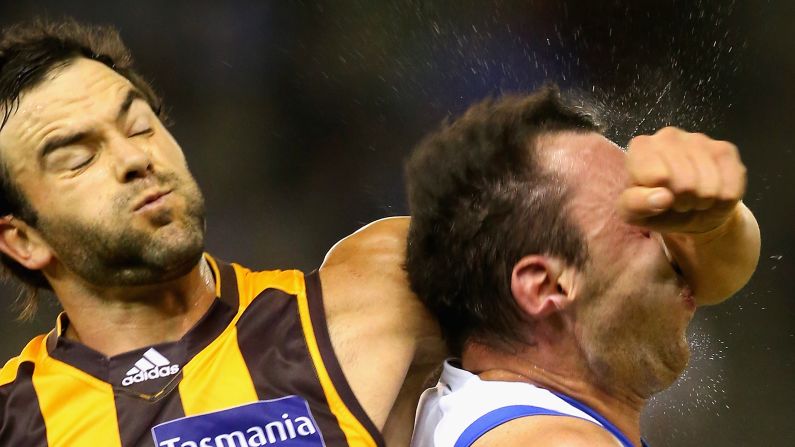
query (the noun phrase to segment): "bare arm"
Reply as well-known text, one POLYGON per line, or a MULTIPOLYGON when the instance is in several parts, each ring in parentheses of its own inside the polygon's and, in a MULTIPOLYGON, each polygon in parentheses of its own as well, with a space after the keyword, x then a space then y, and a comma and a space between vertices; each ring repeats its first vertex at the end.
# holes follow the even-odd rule
POLYGON ((696 301, 700 305, 716 304, 729 297, 747 283, 756 267, 760 251, 760 235, 758 225, 751 211, 741 202, 746 186, 746 168, 741 162, 737 148, 729 142, 713 140, 702 134, 688 133, 676 128, 664 128, 654 135, 636 137, 630 142, 627 158, 627 168, 630 183, 619 199, 619 210, 629 223, 646 227, 661 233, 667 248, 693 291, 696 301))
POLYGON ((344 373, 356 397, 377 427, 385 432, 389 445, 398 445, 389 439, 410 436, 416 402, 422 389, 420 377, 432 371, 445 355, 437 323, 409 289, 407 277, 403 267, 409 218, 404 217, 384 219, 371 224, 342 240, 330 250, 320 270, 326 312, 333 346, 344 373))
POLYGON ((720 227, 704 233, 690 234, 671 233, 664 236, 666 245, 682 270, 700 305, 709 305, 721 302, 739 290, 748 282, 756 267, 760 252, 761 239, 758 225, 751 211, 743 203, 738 203, 733 213, 720 227))

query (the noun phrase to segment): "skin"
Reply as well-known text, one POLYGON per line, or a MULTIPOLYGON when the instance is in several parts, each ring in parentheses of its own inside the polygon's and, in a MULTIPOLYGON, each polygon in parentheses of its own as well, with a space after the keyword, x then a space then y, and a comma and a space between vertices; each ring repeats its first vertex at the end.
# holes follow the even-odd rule
MULTIPOLYGON (((587 241, 590 259, 582 270, 567 265, 563 260, 543 255, 528 255, 515 264, 510 285, 517 305, 533 325, 522 328, 531 344, 517 344, 510 353, 477 341, 468 342, 463 355, 464 367, 487 380, 528 382, 572 396, 604 415, 636 444, 640 445, 640 412, 650 397, 671 384, 686 366, 689 355, 685 332, 698 302, 719 302, 744 285, 755 267, 759 251, 759 232, 754 218, 740 202, 745 186, 745 170, 737 156, 728 161, 710 154, 725 150, 726 144, 667 128, 654 136, 633 140, 627 153, 597 133, 562 133, 546 136, 540 141, 548 168, 571 186, 568 211, 587 241), (667 157, 675 158, 677 163, 694 163, 690 168, 659 169, 655 153, 668 145, 667 157), (718 278, 725 274, 731 285, 711 291, 703 278, 718 278), (715 258, 728 250, 738 257, 730 263, 715 258), (718 177, 718 182, 695 174, 708 171, 718 177), (663 172, 659 177, 644 175, 656 170, 663 172), (662 200, 648 201, 655 194, 663 194, 662 200), (678 242, 690 249, 670 248, 678 242)), ((615 446, 617 442, 602 429, 595 429, 573 418, 557 417, 520 418, 497 430, 490 431, 474 444, 479 447, 494 445, 548 446, 569 445, 615 446)))
POLYGON ((409 219, 404 217, 379 220, 344 239, 331 249, 320 270, 326 313, 333 346, 346 377, 355 395, 375 424, 382 429, 388 446, 404 446, 409 444, 419 396, 427 386, 428 378, 438 367, 447 352, 437 323, 416 297, 409 291, 406 273, 403 268, 409 219))
MULTIPOLYGON (((71 321, 66 335, 109 357, 149 345, 179 340, 205 313, 215 298, 214 279, 200 253, 203 246, 203 200, 189 171, 182 150, 143 99, 134 99, 126 113, 118 113, 134 88, 130 82, 102 64, 86 59, 78 59, 51 73, 44 82, 21 96, 20 105, 0 134, 0 153, 15 183, 37 213, 40 221, 35 227, 13 216, 0 217, 0 249, 28 269, 42 270, 71 321), (42 156, 40 149, 54 138, 86 131, 89 136, 42 156), (119 249, 135 252, 137 246, 140 257, 112 258, 119 249), (142 209, 137 206, 163 192, 168 193, 142 209), (106 244, 96 244, 88 235, 101 234, 106 244), (102 275, 91 273, 100 268, 102 275)), ((408 288, 402 267, 408 218, 379 221, 339 242, 329 253, 320 271, 331 340, 345 375, 362 406, 378 428, 384 430, 389 445, 396 445, 409 437, 422 379, 440 360, 443 351, 437 326, 408 288)))
POLYGON ((660 233, 668 250, 681 269, 699 305, 717 304, 729 297, 747 283, 756 267, 760 251, 760 230, 752 213, 741 201, 746 188, 746 168, 741 162, 737 148, 729 142, 714 140, 703 134, 686 132, 668 126, 652 136, 638 136, 630 141, 625 162, 628 179, 626 188, 620 195, 617 208, 619 213, 627 223, 644 227, 660 233))
POLYGON ((161 341, 173 341, 180 338, 206 310, 215 296, 208 269, 201 262, 201 234, 196 235, 196 218, 188 213, 200 199, 180 148, 142 99, 133 100, 126 114, 118 114, 132 87, 127 80, 97 62, 80 59, 62 69, 54 71, 41 85, 22 95, 19 109, 10 119, 0 135, 2 158, 13 180, 39 216, 40 224, 35 229, 22 220, 7 216, 0 221, 0 249, 29 269, 42 271, 70 317, 71 324, 68 335, 109 356, 161 341), (110 274, 87 241, 96 228, 106 233, 109 239, 131 232, 160 252, 178 252, 188 244, 194 247, 192 256, 163 257, 166 265, 149 271, 123 265, 110 274), (86 138, 43 155, 42 148, 49 140, 88 131, 86 138), (153 209, 135 209, 147 196, 171 190, 153 209), (93 266, 106 274, 98 278, 89 272, 93 266))

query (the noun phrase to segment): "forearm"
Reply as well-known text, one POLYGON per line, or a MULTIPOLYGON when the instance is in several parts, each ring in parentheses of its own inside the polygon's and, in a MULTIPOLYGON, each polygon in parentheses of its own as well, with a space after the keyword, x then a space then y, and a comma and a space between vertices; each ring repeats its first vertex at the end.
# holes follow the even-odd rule
POLYGON ((710 305, 719 303, 731 296, 747 283, 756 267, 759 258, 761 241, 759 228, 753 213, 740 201, 732 215, 723 225, 706 233, 694 234, 670 233, 663 236, 668 250, 681 269, 694 294, 697 304, 702 305, 710 305))

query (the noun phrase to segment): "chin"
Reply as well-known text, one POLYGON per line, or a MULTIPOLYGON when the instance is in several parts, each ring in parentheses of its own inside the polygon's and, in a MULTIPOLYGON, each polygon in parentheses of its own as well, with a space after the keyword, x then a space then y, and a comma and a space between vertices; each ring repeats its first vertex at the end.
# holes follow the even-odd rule
POLYGON ((181 243, 169 247, 165 247, 153 254, 149 260, 149 264, 153 266, 160 266, 161 270, 160 276, 163 281, 168 281, 184 275, 188 273, 196 266, 203 256, 204 250, 204 242, 203 237, 193 237, 188 240, 178 241, 181 243))
POLYGON ((128 258, 125 264, 118 264, 104 275, 114 286, 138 286, 158 284, 174 280, 189 273, 200 261, 204 252, 204 236, 202 231, 191 231, 182 229, 171 234, 161 234, 159 240, 152 241, 145 250, 140 250, 128 258))
POLYGON ((174 261, 168 264, 167 269, 164 273, 163 278, 165 280, 169 280, 178 278, 187 274, 199 263, 203 255, 203 246, 201 246, 189 253, 185 253, 174 261))
POLYGON ((625 350, 603 352, 601 356, 594 356, 589 359, 590 366, 604 389, 609 390, 619 388, 631 389, 637 396, 647 399, 671 386, 682 373, 687 365, 690 354, 689 347, 686 342, 677 342, 663 347, 656 345, 637 345, 629 347, 625 350), (635 355, 628 356, 615 354, 621 352, 632 351, 635 355))
POLYGON ((654 376, 651 381, 652 386, 649 387, 649 397, 670 387, 679 377, 684 371, 689 361, 690 355, 689 347, 686 341, 682 341, 663 353, 655 362, 656 366, 649 370, 654 372, 654 376))

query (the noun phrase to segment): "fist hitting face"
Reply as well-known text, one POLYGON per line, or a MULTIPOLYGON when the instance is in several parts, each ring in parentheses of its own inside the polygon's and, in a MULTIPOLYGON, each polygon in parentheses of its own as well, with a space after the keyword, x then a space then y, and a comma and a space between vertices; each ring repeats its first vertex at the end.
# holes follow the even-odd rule
POLYGON ((637 136, 630 141, 625 162, 631 184, 620 195, 618 206, 620 213, 628 223, 648 228, 661 233, 704 233, 716 228, 727 221, 744 195, 746 184, 746 169, 740 159, 737 148, 730 142, 714 140, 703 134, 686 132, 675 127, 666 127, 652 135, 637 136))

